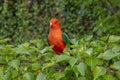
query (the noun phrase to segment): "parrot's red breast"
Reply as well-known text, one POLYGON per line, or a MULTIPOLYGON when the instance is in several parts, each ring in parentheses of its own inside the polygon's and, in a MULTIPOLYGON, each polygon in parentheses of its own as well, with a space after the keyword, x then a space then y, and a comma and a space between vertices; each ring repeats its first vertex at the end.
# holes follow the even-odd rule
POLYGON ((50 21, 50 30, 48 36, 48 41, 51 46, 54 46, 53 49, 56 53, 56 54, 60 55, 63 51, 66 46, 66 45, 63 40, 62 37, 62 31, 60 27, 60 23, 58 19, 54 18, 53 17, 50 21))

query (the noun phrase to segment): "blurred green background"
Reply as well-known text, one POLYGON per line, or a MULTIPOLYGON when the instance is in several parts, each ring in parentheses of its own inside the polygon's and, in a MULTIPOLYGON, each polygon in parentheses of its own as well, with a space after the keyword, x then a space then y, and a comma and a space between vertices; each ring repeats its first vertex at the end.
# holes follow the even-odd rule
POLYGON ((46 42, 47 40, 47 35, 49 31, 49 20, 54 17, 58 18, 59 19, 61 23, 61 27, 63 31, 67 33, 70 37, 71 38, 79 38, 86 35, 93 35, 95 39, 100 37, 98 36, 113 35, 111 34, 118 35, 119 35, 120 29, 120 0, 74 0, 67 0, 69 1, 63 0, 0 0, 0 39, 4 39, 6 38, 10 39, 9 43, 14 44, 14 43, 17 44, 28 41, 33 39, 37 39, 39 38, 46 42))

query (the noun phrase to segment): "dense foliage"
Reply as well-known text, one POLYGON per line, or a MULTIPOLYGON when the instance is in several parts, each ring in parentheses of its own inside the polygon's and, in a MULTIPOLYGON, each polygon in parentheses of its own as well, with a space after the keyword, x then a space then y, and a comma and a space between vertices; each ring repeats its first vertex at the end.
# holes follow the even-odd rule
POLYGON ((71 1, 60 0, 56 1, 52 0, 51 1, 47 0, 22 0, 5 0, 3 1, 1 0, 0 5, 0 39, 7 38, 11 39, 12 44, 13 42, 20 43, 25 41, 29 41, 29 39, 42 38, 46 41, 47 34, 49 30, 49 20, 53 17, 58 17, 56 18, 60 19, 61 23, 62 30, 63 30, 68 33, 71 38, 78 37, 79 37, 84 34, 92 34, 99 37, 100 36, 110 34, 118 34, 119 30, 120 30, 119 26, 120 22, 120 4, 119 6, 120 2, 119 0, 114 1, 106 0, 93 0, 81 1, 83 0, 71 1))
POLYGON ((95 40, 94 41, 93 36, 86 36, 78 40, 77 42, 74 38, 72 41, 74 44, 75 45, 67 46, 62 55, 55 55, 55 53, 51 50, 52 46, 48 46, 44 47, 42 40, 33 40, 29 42, 27 42, 17 46, 5 44, 5 42, 8 40, 1 40, 0 43, 1 43, 0 48, 0 74, 0 79, 3 80, 52 80, 50 79, 57 80, 119 80, 120 78, 120 44, 119 46, 120 37, 118 36, 110 35, 112 36, 101 37, 101 39, 99 40, 95 40), (71 50, 70 47, 74 49, 71 50))
POLYGON ((112 1, 113 0, 73 0, 75 1, 70 0, 66 1, 67 0, 0 0, 0 80, 119 80, 120 78, 120 35, 120 1, 116 0, 112 1), (47 36, 49 29, 49 20, 53 17, 58 18, 61 22, 61 26, 62 30, 68 34, 71 40, 74 44, 66 47, 62 55, 55 55, 52 50, 52 46, 48 46, 47 36))

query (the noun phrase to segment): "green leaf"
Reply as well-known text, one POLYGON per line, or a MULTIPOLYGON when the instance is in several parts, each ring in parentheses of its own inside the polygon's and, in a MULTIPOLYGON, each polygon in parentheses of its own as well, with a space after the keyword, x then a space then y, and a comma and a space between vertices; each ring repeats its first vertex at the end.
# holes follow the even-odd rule
POLYGON ((9 62, 9 65, 16 69, 18 71, 20 63, 20 61, 18 60, 11 60, 13 61, 9 62))
POLYGON ((39 52, 44 53, 48 51, 54 47, 52 46, 48 46, 50 47, 46 47, 39 52))
POLYGON ((4 75, 4 79, 2 80, 11 80, 11 74, 12 73, 8 72, 4 75))
POLYGON ((14 78, 18 76, 19 76, 20 72, 19 74, 19 71, 14 70, 16 69, 10 69, 12 70, 11 73, 11 77, 14 78))
POLYGON ((113 52, 111 49, 106 51, 105 52, 100 54, 100 55, 97 56, 97 58, 101 58, 107 60, 109 60, 119 55, 120 55, 120 51, 119 53, 117 52, 113 52))
POLYGON ((34 80, 34 74, 30 72, 28 72, 23 75, 23 80, 34 80))
POLYGON ((53 61, 49 63, 45 63, 42 68, 43 71, 44 69, 52 66, 55 65, 55 62, 53 61))
POLYGON ((112 52, 116 52, 114 53, 120 52, 120 46, 117 45, 112 48, 112 52))
POLYGON ((114 76, 111 74, 106 74, 102 77, 104 77, 104 80, 115 80, 114 76))
POLYGON ((37 48, 41 48, 43 46, 43 42, 41 40, 37 39, 35 40, 34 40, 29 41, 37 46, 37 48))
POLYGON ((1 51, 0 51, 2 55, 7 55, 12 54, 12 45, 6 45, 1 47, 1 51))
POLYGON ((117 78, 120 80, 120 71, 117 71, 116 74, 117 78))
POLYGON ((30 43, 36 44, 40 42, 40 40, 38 39, 34 40, 31 40, 30 43))
POLYGON ((97 65, 102 65, 103 64, 102 60, 101 60, 97 58, 88 58, 84 61, 88 64, 86 65, 89 65, 91 68, 92 71, 96 66, 97 65))
POLYGON ((55 78, 55 80, 59 80, 64 77, 65 77, 65 73, 61 72, 58 72, 54 74, 55 78))
POLYGON ((3 80, 3 78, 4 74, 2 69, 0 67, 0 79, 3 80))
POLYGON ((120 61, 116 61, 118 62, 114 62, 113 65, 109 66, 114 69, 120 70, 120 61))
POLYGON ((70 56, 66 55, 60 55, 58 56, 59 55, 55 56, 55 58, 56 62, 60 62, 66 60, 67 62, 70 58, 70 56))
POLYGON ((85 36, 85 40, 88 41, 92 39, 93 37, 93 35, 87 35, 89 36, 85 36))
POLYGON ((109 37, 109 42, 116 42, 120 41, 120 36, 112 35, 109 37))
POLYGON ((77 78, 79 75, 80 73, 81 75, 80 70, 79 72, 76 64, 75 66, 71 68, 75 74, 77 78))
POLYGON ((78 39, 77 41, 74 37, 74 39, 71 39, 71 43, 75 44, 73 45, 78 44, 78 39))
POLYGON ((93 50, 94 49, 90 48, 86 50, 86 52, 88 55, 92 55, 91 54, 93 50))
POLYGON ((1 63, 4 62, 2 63, 6 62, 4 57, 2 56, 0 56, 0 61, 1 63))
POLYGON ((85 74, 86 68, 87 70, 87 65, 84 63, 82 62, 77 65, 77 69, 83 77, 85 74))
POLYGON ((40 72, 37 76, 36 80, 45 80, 45 74, 41 73, 40 72))
POLYGON ((0 40, 0 43, 5 43, 9 41, 10 41, 9 37, 8 39, 0 40))
POLYGON ((13 51, 18 54, 29 54, 29 51, 26 49, 21 45, 15 48, 13 48, 13 51))
POLYGON ((71 66, 72 68, 74 66, 78 59, 77 59, 73 57, 71 57, 69 63, 71 66))
POLYGON ((95 67, 94 71, 93 69, 94 80, 95 80, 100 76, 104 75, 106 73, 106 69, 103 67, 97 67, 99 66, 95 67))
POLYGON ((39 42, 35 45, 37 45, 37 48, 41 48, 43 45, 43 43, 41 42, 39 42))
POLYGON ((23 45, 25 49, 28 49, 30 45, 30 43, 24 43, 23 45))
POLYGON ((41 67, 40 63, 33 63, 31 67, 32 67, 32 70, 37 70, 41 68, 41 67))

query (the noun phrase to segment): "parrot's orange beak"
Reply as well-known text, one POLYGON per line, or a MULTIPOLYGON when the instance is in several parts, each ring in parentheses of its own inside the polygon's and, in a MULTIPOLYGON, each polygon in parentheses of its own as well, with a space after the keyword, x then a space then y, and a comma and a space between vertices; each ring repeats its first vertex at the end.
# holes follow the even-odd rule
POLYGON ((50 21, 50 27, 54 26, 53 25, 50 21))

